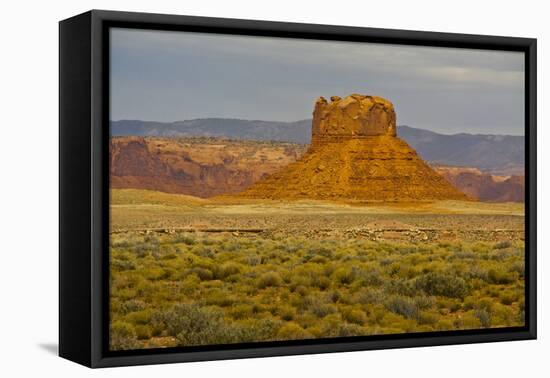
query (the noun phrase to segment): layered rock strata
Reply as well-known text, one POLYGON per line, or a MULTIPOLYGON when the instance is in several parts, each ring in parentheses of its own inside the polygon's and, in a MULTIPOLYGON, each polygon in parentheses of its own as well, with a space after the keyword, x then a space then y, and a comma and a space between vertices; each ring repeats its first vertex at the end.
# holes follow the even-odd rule
POLYGON ((396 114, 392 103, 380 97, 354 94, 344 98, 333 96, 329 102, 322 97, 316 100, 312 123, 312 143, 304 155, 295 162, 257 182, 238 195, 249 198, 292 199, 315 199, 377 201, 409 201, 449 199, 464 200, 468 198, 425 163, 411 147, 396 135, 396 114))

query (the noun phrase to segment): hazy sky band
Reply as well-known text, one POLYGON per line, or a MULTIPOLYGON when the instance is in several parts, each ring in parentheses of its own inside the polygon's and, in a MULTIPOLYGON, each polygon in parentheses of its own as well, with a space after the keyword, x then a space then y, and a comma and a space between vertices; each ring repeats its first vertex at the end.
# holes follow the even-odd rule
POLYGON ((524 53, 494 51, 293 39, 125 29, 111 29, 111 120, 132 119, 168 122, 187 119, 216 117, 281 121, 293 121, 310 118, 316 97, 358 93, 382 96, 393 102, 397 113, 397 123, 447 133, 471 133, 524 135, 524 53))

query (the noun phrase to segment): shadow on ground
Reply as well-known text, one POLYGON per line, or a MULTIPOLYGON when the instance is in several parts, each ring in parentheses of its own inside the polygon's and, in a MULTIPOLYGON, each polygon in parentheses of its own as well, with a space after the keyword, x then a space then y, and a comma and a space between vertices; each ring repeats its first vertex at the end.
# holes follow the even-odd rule
POLYGON ((39 343, 38 346, 39 347, 43 350, 51 354, 58 355, 58 344, 56 343, 39 343))

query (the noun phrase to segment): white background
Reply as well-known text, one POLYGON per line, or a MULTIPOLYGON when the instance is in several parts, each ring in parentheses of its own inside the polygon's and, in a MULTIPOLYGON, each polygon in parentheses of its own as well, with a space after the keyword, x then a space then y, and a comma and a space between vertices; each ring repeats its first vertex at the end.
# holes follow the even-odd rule
POLYGON ((550 163, 549 136, 545 115, 548 99, 548 52, 550 48, 550 30, 545 1, 440 1, 382 1, 356 0, 337 1, 262 0, 191 1, 133 0, 129 1, 82 0, 78 1, 12 1, 3 3, 0 39, 1 130, 0 135, 1 192, 0 281, 0 376, 7 377, 47 375, 75 377, 84 376, 148 377, 155 376, 218 377, 291 377, 304 375, 318 377, 351 376, 491 377, 546 376, 550 373, 550 330, 547 321, 549 302, 546 298, 550 272, 546 255, 549 240, 546 215, 550 210, 549 201, 542 194, 550 189, 544 166, 550 163), (436 31, 533 37, 538 38, 539 177, 539 282, 539 341, 530 341, 301 356, 91 370, 57 357, 58 174, 58 21, 93 8, 223 17, 436 31))

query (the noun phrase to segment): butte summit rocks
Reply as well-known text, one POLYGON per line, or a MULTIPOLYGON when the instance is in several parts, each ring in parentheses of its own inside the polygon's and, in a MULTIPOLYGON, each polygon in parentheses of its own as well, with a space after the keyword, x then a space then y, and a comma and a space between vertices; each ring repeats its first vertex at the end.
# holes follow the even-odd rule
POLYGON ((312 125, 312 142, 308 150, 300 159, 277 172, 259 181, 238 195, 249 198, 290 199, 318 199, 376 201, 409 201, 450 199, 467 200, 467 196, 460 192, 424 162, 410 146, 396 135, 396 115, 392 102, 379 97, 354 94, 344 98, 333 96, 330 102, 321 97, 315 103, 312 125))

